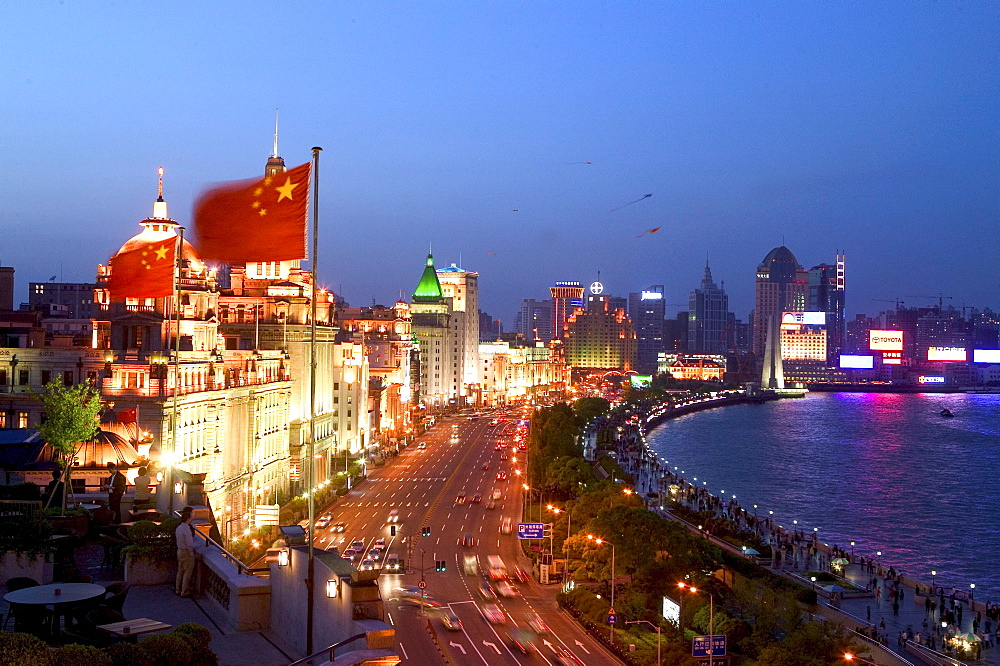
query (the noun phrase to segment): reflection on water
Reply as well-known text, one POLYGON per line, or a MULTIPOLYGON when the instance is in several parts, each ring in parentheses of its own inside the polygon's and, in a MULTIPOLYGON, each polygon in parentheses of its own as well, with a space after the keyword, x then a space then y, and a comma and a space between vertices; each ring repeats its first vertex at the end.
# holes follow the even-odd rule
POLYGON ((856 552, 871 554, 881 549, 884 560, 911 577, 930 581, 930 570, 937 570, 938 583, 966 588, 973 582, 984 599, 1000 600, 1000 574, 993 565, 1000 553, 1000 526, 996 506, 1000 498, 997 462, 1000 451, 1000 395, 930 394, 838 394, 811 394, 804 399, 727 407, 689 415, 667 422, 648 437, 651 446, 689 479, 696 477, 714 494, 734 495, 746 510, 758 503, 758 513, 772 512, 780 524, 810 532, 817 526, 823 542, 846 547, 854 539, 856 552), (944 407, 955 413, 954 419, 939 416, 944 407))

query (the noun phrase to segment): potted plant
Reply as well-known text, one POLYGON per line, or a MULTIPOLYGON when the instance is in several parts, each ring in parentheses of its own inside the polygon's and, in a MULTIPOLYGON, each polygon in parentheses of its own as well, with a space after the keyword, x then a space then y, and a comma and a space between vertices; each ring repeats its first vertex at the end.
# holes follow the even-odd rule
POLYGON ((125 581, 131 585, 160 585, 172 582, 176 576, 176 545, 174 533, 179 522, 176 518, 168 518, 159 524, 149 521, 140 521, 129 527, 127 534, 132 543, 124 548, 125 560, 125 581))

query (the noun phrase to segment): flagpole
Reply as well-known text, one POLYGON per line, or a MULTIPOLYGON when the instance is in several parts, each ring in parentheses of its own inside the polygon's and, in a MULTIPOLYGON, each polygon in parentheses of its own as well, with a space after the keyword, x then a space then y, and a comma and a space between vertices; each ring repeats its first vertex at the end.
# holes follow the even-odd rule
POLYGON ((171 429, 171 453, 169 461, 169 474, 165 475, 166 487, 168 494, 168 516, 172 516, 173 512, 174 498, 173 486, 174 470, 177 454, 178 418, 179 361, 180 317, 180 299, 181 269, 183 258, 184 226, 178 226, 178 241, 175 247, 175 285, 173 298, 175 325, 173 383, 171 429))
POLYGON ((314 547, 315 525, 315 500, 314 496, 315 478, 315 435, 317 362, 316 351, 317 290, 318 275, 317 271, 318 259, 318 205, 319 155, 322 147, 313 147, 312 184, 312 246, 311 269, 312 273, 310 319, 310 420, 308 450, 308 510, 309 528, 307 574, 307 599, 306 654, 313 654, 314 594, 314 547))

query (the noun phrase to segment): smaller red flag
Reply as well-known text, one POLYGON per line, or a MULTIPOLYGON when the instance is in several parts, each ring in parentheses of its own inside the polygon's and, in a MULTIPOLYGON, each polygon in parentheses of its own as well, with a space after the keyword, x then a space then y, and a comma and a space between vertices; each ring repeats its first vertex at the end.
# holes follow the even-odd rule
POLYGON ((170 296, 174 288, 176 236, 164 240, 151 242, 135 249, 120 253, 111 259, 110 264, 111 273, 108 283, 111 301, 123 301, 127 298, 156 298, 170 296))
POLYGON ((277 261, 306 258, 306 219, 311 163, 306 163, 288 170, 263 177, 226 183, 204 192, 196 202, 194 212, 195 244, 202 259, 234 263, 277 261))
POLYGON ((136 423, 137 419, 137 409, 135 408, 123 410, 118 413, 118 421, 122 424, 129 424, 136 423))

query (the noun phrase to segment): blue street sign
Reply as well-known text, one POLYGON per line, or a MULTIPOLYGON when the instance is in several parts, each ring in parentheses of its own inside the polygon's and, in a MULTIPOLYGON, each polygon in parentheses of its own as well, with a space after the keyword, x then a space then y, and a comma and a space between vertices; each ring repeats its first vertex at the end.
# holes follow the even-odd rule
POLYGON ((545 523, 519 523, 517 532, 519 539, 541 539, 544 537, 545 523))
POLYGON ((716 635, 714 636, 697 636, 693 637, 692 646, 692 657, 726 656, 726 635, 716 635))
POLYGON ((614 625, 615 624, 617 619, 617 615, 609 612, 608 617, 608 623, 612 625, 614 625))

